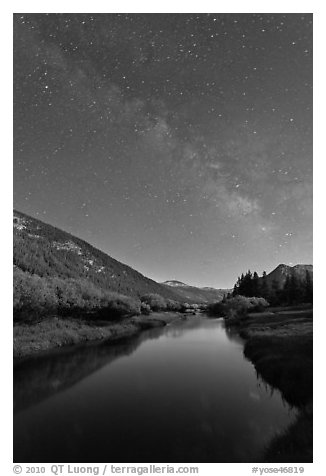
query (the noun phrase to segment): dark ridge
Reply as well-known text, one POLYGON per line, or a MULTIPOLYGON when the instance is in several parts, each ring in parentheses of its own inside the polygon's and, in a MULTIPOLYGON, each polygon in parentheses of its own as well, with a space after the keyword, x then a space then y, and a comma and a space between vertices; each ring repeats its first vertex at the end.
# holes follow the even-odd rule
POLYGON ((102 289, 135 297, 139 297, 147 293, 156 293, 166 298, 180 301, 181 297, 170 288, 159 284, 153 280, 144 276, 137 271, 102 252, 83 240, 53 226, 31 217, 14 209, 14 266, 25 272, 45 278, 56 277, 63 279, 80 279, 85 280, 102 289))

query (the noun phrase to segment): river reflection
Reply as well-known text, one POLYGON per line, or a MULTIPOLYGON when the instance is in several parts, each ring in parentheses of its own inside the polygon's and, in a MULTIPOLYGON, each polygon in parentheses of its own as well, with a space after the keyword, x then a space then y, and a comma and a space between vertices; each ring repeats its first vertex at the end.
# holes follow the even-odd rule
POLYGON ((135 337, 118 340, 113 344, 106 342, 100 342, 54 350, 44 355, 30 358, 16 364, 14 368, 14 413, 18 412, 47 398, 53 394, 68 388, 97 370, 118 358, 125 355, 131 355, 144 340, 158 338, 161 334, 161 328, 156 328, 143 332, 135 337))
POLYGON ((295 415, 283 401, 278 391, 272 392, 258 380, 253 365, 243 357, 243 346, 241 338, 226 331, 221 320, 195 317, 166 327, 144 332, 136 337, 113 344, 102 343, 58 352, 20 364, 15 368, 14 381, 15 413, 14 424, 14 458, 15 462, 196 462, 235 462, 258 461, 265 446, 275 433, 283 429, 293 420, 295 415))

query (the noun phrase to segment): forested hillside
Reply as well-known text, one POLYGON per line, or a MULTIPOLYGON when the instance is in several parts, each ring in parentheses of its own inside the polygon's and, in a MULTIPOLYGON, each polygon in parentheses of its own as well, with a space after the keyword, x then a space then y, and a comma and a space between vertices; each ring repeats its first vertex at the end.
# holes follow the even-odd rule
POLYGON ((167 298, 176 299, 177 294, 143 275, 130 267, 116 260, 82 240, 54 227, 16 211, 14 211, 14 265, 27 272, 43 277, 55 277, 63 279, 69 278, 86 280, 97 286, 106 290, 138 297, 145 293, 157 293, 167 298))
POLYGON ((232 295, 235 296, 240 295, 250 297, 260 297, 264 298, 270 303, 274 305, 285 304, 313 303, 313 265, 303 265, 299 264, 292 267, 284 264, 280 264, 272 271, 268 274, 264 271, 260 278, 256 272, 251 273, 250 269, 246 274, 242 274, 238 279, 234 287, 232 295))
POLYGON ((60 310, 64 312, 85 309, 89 310, 107 307, 113 300, 116 307, 120 308, 122 300, 127 308, 131 307, 130 312, 134 312, 135 308, 140 309, 140 303, 139 298, 149 294, 159 295, 169 301, 181 301, 180 296, 172 290, 161 285, 114 259, 82 240, 54 227, 14 210, 14 310, 16 315, 30 313, 40 313, 60 310))

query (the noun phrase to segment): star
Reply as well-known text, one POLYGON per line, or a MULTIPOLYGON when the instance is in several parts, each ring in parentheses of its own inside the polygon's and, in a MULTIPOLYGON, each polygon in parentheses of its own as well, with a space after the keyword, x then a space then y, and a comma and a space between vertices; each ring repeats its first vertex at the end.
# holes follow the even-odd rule
POLYGON ((126 257, 128 264, 152 278, 186 269, 189 275, 182 276, 186 282, 232 286, 240 270, 255 266, 269 268, 276 252, 285 259, 310 261, 312 171, 312 16, 308 14, 202 14, 76 13, 46 14, 25 13, 14 15, 14 139, 15 207, 30 215, 42 217, 45 209, 48 221, 102 247, 111 257, 126 257), (227 271, 211 265, 206 276, 199 273, 202 257, 209 262, 228 262, 227 271), (162 272, 158 263, 163 255, 165 261, 162 272), (181 255, 188 266, 181 264, 181 255))

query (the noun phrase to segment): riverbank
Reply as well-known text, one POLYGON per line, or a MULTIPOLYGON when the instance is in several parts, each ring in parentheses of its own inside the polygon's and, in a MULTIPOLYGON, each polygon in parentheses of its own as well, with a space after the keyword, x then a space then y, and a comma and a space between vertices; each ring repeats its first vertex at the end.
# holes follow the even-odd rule
POLYGON ((238 333, 245 339, 244 354, 254 365, 257 372, 263 379, 274 388, 278 388, 287 402, 298 409, 298 418, 282 435, 277 435, 266 450, 265 457, 265 462, 312 462, 313 446, 313 408, 312 404, 313 390, 313 314, 312 309, 272 308, 267 312, 249 314, 248 318, 242 321, 238 326, 238 333))
POLYGON ((13 330, 13 343, 14 359, 19 359, 35 355, 53 349, 68 346, 82 344, 87 342, 105 340, 112 341, 134 335, 143 330, 167 325, 167 324, 179 319, 185 319, 188 317, 181 313, 165 312, 149 314, 131 317, 111 322, 96 320, 88 320, 84 318, 62 318, 56 316, 44 319, 40 322, 31 324, 15 324, 13 330))

